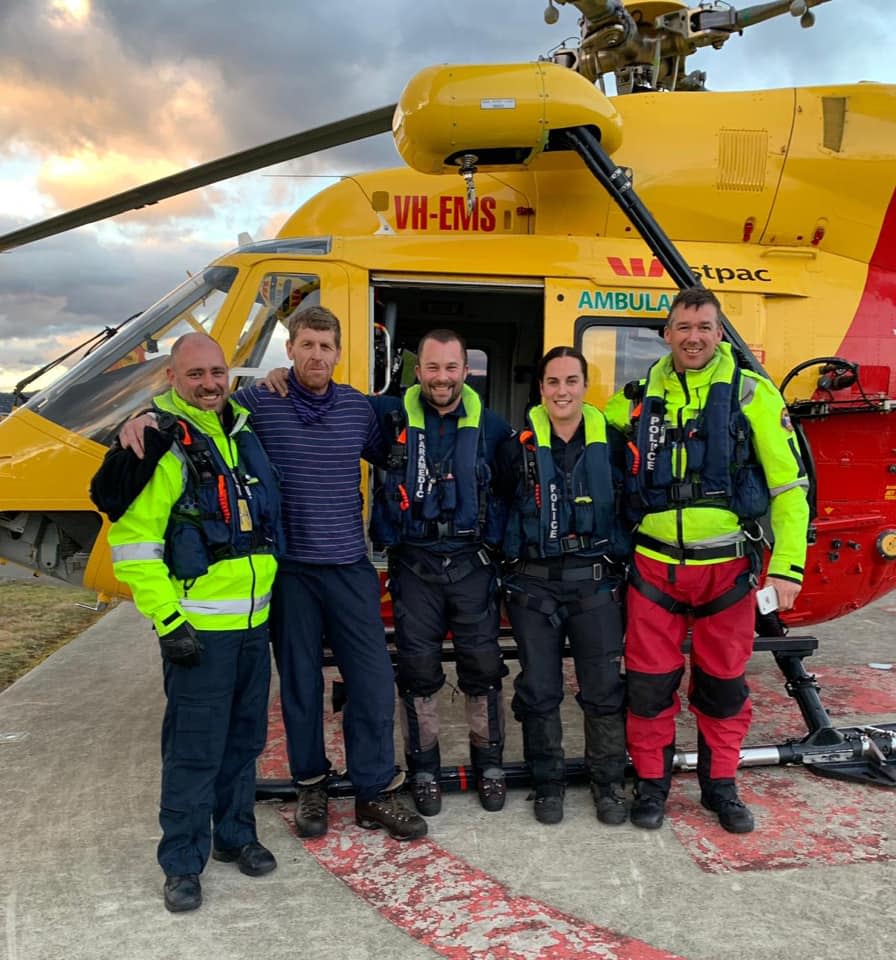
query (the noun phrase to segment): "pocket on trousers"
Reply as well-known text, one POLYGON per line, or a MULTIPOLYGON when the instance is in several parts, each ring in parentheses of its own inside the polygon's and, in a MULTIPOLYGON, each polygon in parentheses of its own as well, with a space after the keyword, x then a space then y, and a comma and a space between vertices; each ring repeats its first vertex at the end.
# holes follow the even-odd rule
POLYGON ((206 706, 191 705, 179 707, 176 715, 174 754, 176 759, 182 761, 196 761, 207 760, 210 755, 212 710, 206 706))

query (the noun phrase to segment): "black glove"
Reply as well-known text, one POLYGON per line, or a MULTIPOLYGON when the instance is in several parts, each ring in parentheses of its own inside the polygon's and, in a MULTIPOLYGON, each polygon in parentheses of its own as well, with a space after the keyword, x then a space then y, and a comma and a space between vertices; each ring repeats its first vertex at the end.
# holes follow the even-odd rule
POLYGON ((162 657, 170 663, 189 668, 200 665, 200 654, 204 648, 198 638, 194 629, 187 621, 183 621, 172 631, 160 637, 159 641, 162 657))

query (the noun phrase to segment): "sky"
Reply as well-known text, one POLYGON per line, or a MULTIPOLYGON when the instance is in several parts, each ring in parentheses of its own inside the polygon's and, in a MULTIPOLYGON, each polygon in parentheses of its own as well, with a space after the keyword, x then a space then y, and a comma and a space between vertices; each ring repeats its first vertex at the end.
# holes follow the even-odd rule
MULTIPOLYGON (((433 63, 514 62, 535 60, 577 33, 577 10, 561 5, 557 24, 544 23, 545 0, 373 0, 361 3, 333 0, 0 0, 0 234, 208 160, 397 101, 405 83, 418 70, 433 63)), ((237 178, 0 255, 0 392, 75 344, 141 310, 236 243, 242 230, 259 240, 271 236, 302 201, 341 175, 400 163, 390 136, 385 135, 237 178)), ((734 90, 866 80, 896 83, 896 0, 832 0, 816 8, 816 26, 805 31, 787 14, 729 39, 722 51, 703 50, 688 61, 688 69, 707 70, 709 89, 734 90)))

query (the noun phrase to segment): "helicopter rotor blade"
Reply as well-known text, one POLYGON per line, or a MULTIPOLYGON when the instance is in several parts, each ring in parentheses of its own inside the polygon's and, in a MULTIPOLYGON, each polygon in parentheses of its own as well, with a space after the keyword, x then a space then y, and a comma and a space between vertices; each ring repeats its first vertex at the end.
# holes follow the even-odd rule
POLYGON ((275 164, 357 141, 390 131, 395 108, 392 104, 238 152, 151 182, 0 236, 0 252, 101 220, 221 181, 275 164))

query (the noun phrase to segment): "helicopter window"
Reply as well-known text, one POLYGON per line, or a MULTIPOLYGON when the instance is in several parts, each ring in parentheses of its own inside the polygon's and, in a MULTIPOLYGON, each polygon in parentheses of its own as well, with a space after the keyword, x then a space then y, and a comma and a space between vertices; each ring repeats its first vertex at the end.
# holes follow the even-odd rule
POLYGON ((93 352, 83 358, 57 382, 29 400, 27 407, 59 425, 103 444, 110 443, 123 422, 138 411, 149 406, 152 397, 168 389, 166 370, 171 346, 182 335, 193 331, 210 332, 237 273, 233 267, 213 267, 190 279, 122 328, 93 352))
POLYGON ((593 317, 581 317, 576 324, 576 340, 589 365, 589 384, 586 399, 602 409, 612 395, 629 381, 643 377, 649 366, 667 351, 663 339, 658 335, 659 329, 656 325, 650 326, 636 320, 621 321, 617 318, 603 321, 593 317))
POLYGON ((273 368, 287 364, 285 342, 288 337, 288 319, 296 309, 320 303, 320 279, 317 275, 273 273, 264 276, 240 336, 230 371, 241 387, 247 385, 273 368))

